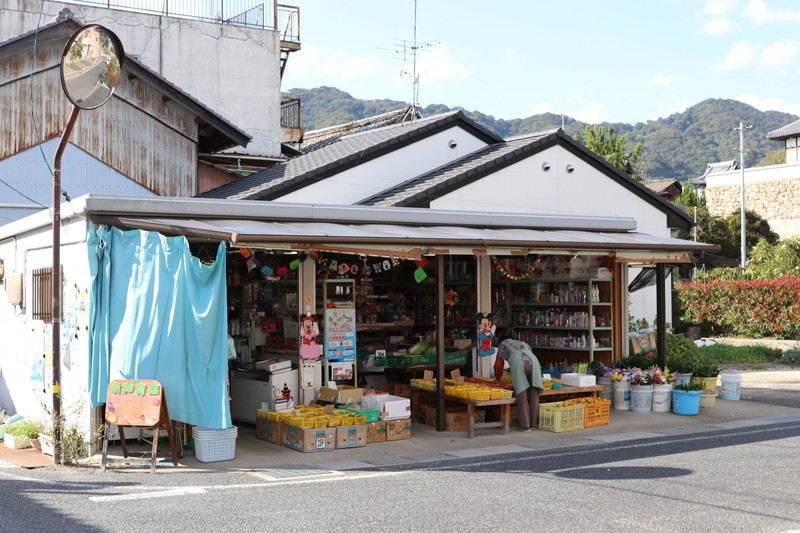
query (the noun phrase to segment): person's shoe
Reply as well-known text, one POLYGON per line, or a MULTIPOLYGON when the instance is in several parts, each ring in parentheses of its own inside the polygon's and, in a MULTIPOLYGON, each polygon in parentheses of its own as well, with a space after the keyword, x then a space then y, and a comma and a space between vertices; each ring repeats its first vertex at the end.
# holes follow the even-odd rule
POLYGON ((527 432, 525 433, 532 432, 532 428, 526 428, 520 427, 519 426, 518 431, 523 432, 527 432))

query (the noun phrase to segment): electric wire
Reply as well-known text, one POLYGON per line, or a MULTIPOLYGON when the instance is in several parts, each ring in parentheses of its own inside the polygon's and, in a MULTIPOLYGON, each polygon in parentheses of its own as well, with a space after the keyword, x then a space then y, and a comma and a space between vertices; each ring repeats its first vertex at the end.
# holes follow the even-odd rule
POLYGON ((42 204, 28 196, 14 187, 6 181, 0 177, 0 183, 2 183, 15 192, 21 196, 25 198, 34 204, 46 209, 49 209, 49 206, 42 204))

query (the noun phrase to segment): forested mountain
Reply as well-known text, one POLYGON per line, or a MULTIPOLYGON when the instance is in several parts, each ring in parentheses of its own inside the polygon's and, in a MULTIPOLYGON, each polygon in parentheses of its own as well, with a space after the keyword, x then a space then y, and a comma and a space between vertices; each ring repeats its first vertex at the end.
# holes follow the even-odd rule
MULTIPOLYGON (((637 124, 615 123, 601 123, 615 127, 615 133, 626 136, 630 142, 643 144, 639 173, 646 179, 673 178, 683 180, 701 175, 709 162, 739 159, 739 133, 732 129, 738 127, 740 120, 747 128, 745 135, 745 162, 747 167, 754 166, 769 152, 782 148, 782 143, 768 140, 766 134, 798 119, 796 115, 774 111, 762 112, 751 106, 735 100, 723 99, 707 99, 679 113, 637 124)), ((336 125, 403 108, 409 103, 392 100, 360 100, 343 91, 328 86, 312 89, 293 89, 286 94, 301 98, 302 124, 307 131, 336 125)), ((504 120, 476 111, 463 110, 466 115, 503 137, 508 137, 562 126, 562 115, 546 113, 518 119, 504 120)), ((564 116, 564 129, 570 135, 582 134, 587 124, 564 116)), ((446 105, 434 104, 421 109, 424 116, 450 111, 446 105)))

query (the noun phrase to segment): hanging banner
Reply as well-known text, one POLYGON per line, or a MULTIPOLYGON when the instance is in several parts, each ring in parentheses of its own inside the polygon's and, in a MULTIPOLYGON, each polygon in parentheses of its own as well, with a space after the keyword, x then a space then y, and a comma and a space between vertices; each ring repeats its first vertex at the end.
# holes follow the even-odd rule
POLYGON ((328 361, 355 361, 356 353, 356 320, 354 308, 330 308, 326 309, 325 330, 325 350, 328 361))

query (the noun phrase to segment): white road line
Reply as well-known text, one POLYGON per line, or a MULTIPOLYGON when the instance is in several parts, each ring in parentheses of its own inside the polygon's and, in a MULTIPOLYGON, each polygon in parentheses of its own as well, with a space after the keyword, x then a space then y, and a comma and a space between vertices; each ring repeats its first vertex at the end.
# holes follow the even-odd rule
POLYGON ((89 497, 89 500, 95 502, 103 502, 146 499, 169 497, 208 493, 203 487, 193 487, 191 486, 177 489, 134 494, 123 494, 107 496, 99 496, 89 497))

